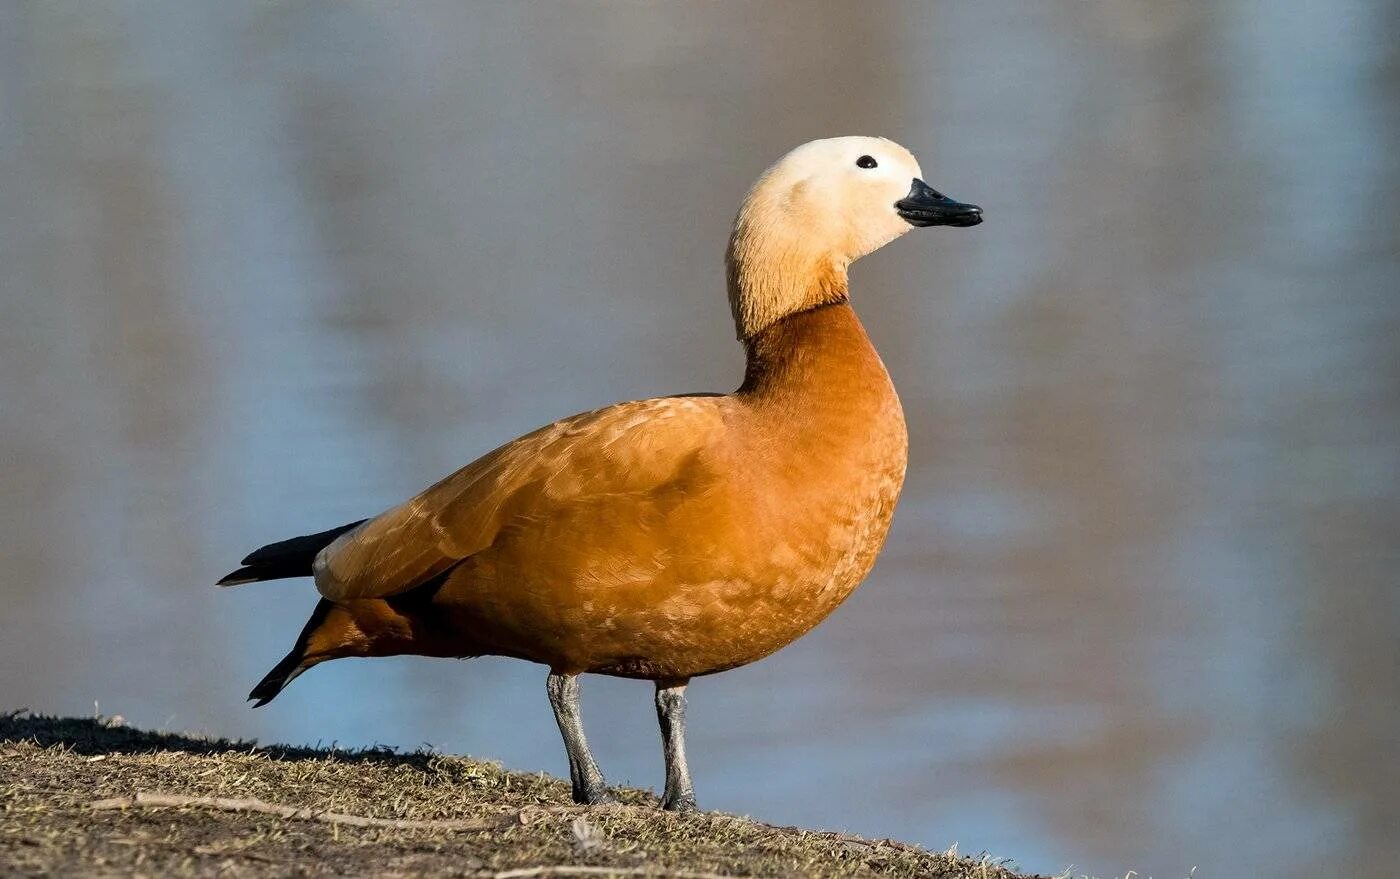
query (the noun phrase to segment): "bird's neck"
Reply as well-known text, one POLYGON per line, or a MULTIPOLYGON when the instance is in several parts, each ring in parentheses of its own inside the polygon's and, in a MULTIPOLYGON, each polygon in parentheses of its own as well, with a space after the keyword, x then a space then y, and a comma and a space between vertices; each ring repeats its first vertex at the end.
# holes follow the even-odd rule
POLYGON ((903 469, 907 451, 907 434, 901 405, 889 375, 849 303, 843 301, 785 316, 746 342, 747 365, 744 383, 734 395, 752 417, 743 422, 747 453, 753 460, 772 462, 773 471, 805 486, 816 472, 825 488, 809 486, 801 491, 849 493, 852 479, 859 483, 873 473, 903 469))
POLYGON ((775 221, 772 212, 747 204, 736 223, 726 255, 728 294, 739 339, 747 343, 785 317, 827 304, 847 301, 849 259, 812 243, 825 237, 808 229, 792 228, 791 223, 775 221))
POLYGON ((845 298, 791 314, 779 319, 745 342, 747 358, 745 380, 737 393, 753 401, 779 408, 795 407, 808 410, 829 405, 855 413, 868 405, 878 407, 895 395, 887 371, 853 309, 845 298))

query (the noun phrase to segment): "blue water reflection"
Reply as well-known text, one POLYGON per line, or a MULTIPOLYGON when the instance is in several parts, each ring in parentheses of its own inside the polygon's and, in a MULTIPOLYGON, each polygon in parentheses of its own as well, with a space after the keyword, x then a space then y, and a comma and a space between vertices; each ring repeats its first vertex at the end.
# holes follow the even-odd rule
MULTIPOLYGON (((1061 3, 636 6, 432 5, 407 14, 354 5, 12 4, 0 10, 0 546, 7 608, 0 620, 0 708, 120 713, 136 724, 284 741, 438 747, 561 774, 566 768, 537 667, 509 661, 352 660, 317 668, 266 710, 246 711, 241 696, 287 648, 315 600, 308 584, 288 582, 219 593, 208 585, 256 544, 373 514, 518 432, 615 399, 735 386, 741 373, 718 265, 736 203, 755 173, 793 144, 832 133, 887 133, 918 151, 930 182, 987 208, 978 230, 912 236, 854 269, 854 295, 906 402, 913 444, 909 483, 885 556, 868 584, 825 626, 778 656, 692 687, 692 758, 703 803, 763 818, 994 852, 1048 874, 1071 864, 1096 875, 1342 875, 1400 861, 1394 751, 1400 659, 1400 295, 1400 87, 1393 3, 1061 3)), ((647 686, 603 679, 585 683, 589 735, 612 780, 658 786, 661 762, 647 686)))

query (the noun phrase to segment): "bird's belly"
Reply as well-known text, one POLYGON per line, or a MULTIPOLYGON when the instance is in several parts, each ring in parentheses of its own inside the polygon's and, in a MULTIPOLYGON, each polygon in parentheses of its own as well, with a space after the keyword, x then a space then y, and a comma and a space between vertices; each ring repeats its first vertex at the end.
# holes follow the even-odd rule
POLYGON ((902 476, 902 467, 858 496, 796 523, 764 521, 735 513, 718 531, 712 520, 707 531, 679 531, 694 538, 674 538, 656 547, 645 542, 608 543, 613 552, 591 555, 589 564, 547 564, 536 554, 527 565, 510 547, 472 557, 449 581, 436 601, 461 637, 475 646, 467 652, 513 656, 545 663, 561 673, 590 672, 637 678, 686 678, 734 668, 767 656, 811 630, 849 596, 871 568, 887 533, 902 476))

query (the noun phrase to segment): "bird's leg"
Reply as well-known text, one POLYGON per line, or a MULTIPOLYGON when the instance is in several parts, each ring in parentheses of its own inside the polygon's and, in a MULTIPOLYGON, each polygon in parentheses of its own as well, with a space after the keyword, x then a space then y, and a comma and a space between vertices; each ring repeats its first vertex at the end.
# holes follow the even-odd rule
POLYGON ((662 735, 666 769, 666 777, 663 806, 665 810, 684 812, 698 810, 686 760, 684 744, 684 721, 686 681, 657 681, 655 699, 659 723, 662 735))
POLYGON ((573 799, 576 803, 594 805, 613 801, 607 791, 604 779, 588 747, 582 724, 579 706, 580 685, 577 676, 552 673, 548 676, 547 689, 553 711, 564 740, 570 766, 573 799))

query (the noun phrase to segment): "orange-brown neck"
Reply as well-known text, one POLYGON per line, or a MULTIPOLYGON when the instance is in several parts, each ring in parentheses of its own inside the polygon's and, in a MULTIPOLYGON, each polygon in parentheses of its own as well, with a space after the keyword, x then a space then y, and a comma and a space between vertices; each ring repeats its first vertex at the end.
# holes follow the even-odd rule
POLYGON ((795 462, 828 462, 833 466, 851 466, 896 449, 902 463, 906 439, 902 410, 888 373, 849 303, 842 301, 789 315, 748 340, 746 377, 736 396, 747 403, 762 427, 757 434, 762 451, 795 462))
POLYGON ((794 396, 829 395, 846 396, 854 392, 884 391, 890 382, 883 364, 850 304, 843 296, 839 300, 785 316, 745 342, 747 361, 744 381, 737 393, 753 401, 773 404, 794 396))
POLYGON ((766 486, 756 493, 755 504, 761 505, 768 496, 784 498, 773 515, 792 516, 799 510, 812 521, 878 522, 881 536, 901 484, 907 459, 908 440, 902 410, 889 375, 850 305, 842 302, 789 315, 754 337, 748 344, 748 366, 744 383, 735 395, 750 417, 740 420, 740 448, 766 486))

